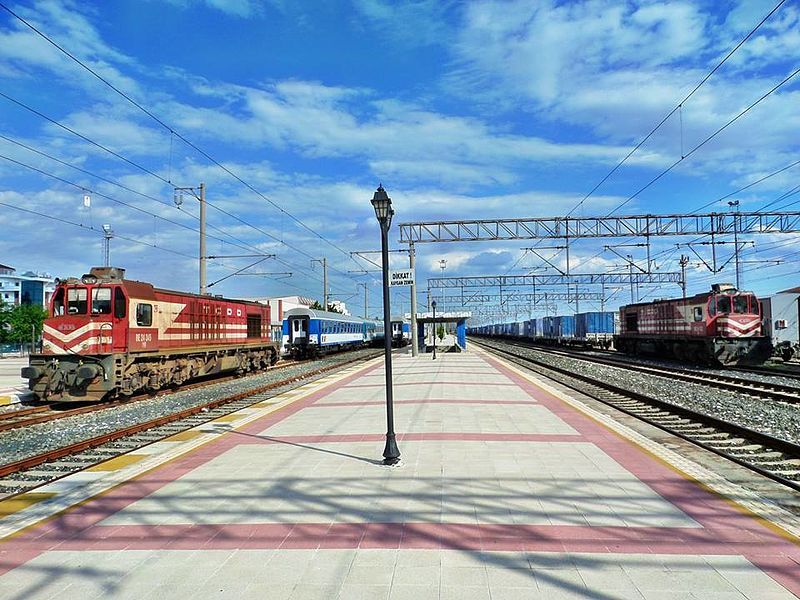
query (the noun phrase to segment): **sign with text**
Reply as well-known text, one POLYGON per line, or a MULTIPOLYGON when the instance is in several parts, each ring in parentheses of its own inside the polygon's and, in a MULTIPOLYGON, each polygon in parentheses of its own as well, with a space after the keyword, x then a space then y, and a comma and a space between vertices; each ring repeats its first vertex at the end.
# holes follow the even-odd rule
POLYGON ((411 286, 414 282, 414 274, 412 269, 392 271, 389 272, 389 279, 390 287, 397 286, 411 286))

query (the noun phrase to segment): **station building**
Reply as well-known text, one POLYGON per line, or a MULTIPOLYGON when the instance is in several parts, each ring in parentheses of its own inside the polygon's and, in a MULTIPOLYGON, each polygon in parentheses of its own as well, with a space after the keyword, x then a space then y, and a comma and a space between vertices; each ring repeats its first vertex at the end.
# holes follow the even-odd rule
POLYGON ((14 267, 0 263, 0 300, 4 305, 15 306, 22 304, 37 304, 46 308, 49 304, 50 299, 55 290, 55 279, 48 273, 28 271, 19 274, 14 267))

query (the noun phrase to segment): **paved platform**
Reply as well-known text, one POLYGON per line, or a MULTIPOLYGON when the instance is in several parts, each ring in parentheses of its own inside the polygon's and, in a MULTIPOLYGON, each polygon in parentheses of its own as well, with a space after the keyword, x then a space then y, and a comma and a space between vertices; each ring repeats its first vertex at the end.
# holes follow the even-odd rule
POLYGON ((783 599, 800 595, 800 543, 788 517, 774 508, 775 522, 751 512, 768 504, 742 494, 736 503, 713 491, 726 486, 699 467, 541 382, 484 353, 395 357, 395 408, 402 463, 396 468, 380 466, 385 427, 382 360, 349 370, 18 497, 0 503, 0 598, 93 598, 446 599, 744 599, 783 599))
POLYGON ((0 358, 0 406, 17 403, 30 396, 30 391, 28 388, 28 381, 24 379, 19 375, 22 368, 28 365, 28 357, 7 356, 0 358))

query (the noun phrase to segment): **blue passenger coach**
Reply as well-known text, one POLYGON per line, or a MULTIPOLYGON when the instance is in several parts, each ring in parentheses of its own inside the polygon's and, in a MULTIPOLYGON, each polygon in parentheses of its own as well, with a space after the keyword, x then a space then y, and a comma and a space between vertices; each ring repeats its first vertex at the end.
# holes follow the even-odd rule
POLYGON ((334 313, 305 308, 295 308, 286 312, 283 324, 282 346, 285 353, 299 359, 349 349, 361 347, 369 343, 376 343, 383 340, 383 324, 376 321, 334 313))

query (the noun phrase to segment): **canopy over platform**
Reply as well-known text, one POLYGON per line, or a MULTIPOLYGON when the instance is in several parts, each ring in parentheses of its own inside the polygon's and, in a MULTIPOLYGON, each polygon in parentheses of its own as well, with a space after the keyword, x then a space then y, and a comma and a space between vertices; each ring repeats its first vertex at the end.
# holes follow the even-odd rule
MULTIPOLYGON (((455 343, 459 346, 462 351, 466 349, 466 320, 471 317, 471 311, 449 311, 441 313, 437 311, 434 318, 434 312, 417 312, 417 330, 418 350, 425 352, 429 350, 426 343, 425 328, 425 324, 456 323, 456 334, 455 343)), ((408 312, 405 316, 409 320, 411 316, 408 312)))

